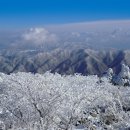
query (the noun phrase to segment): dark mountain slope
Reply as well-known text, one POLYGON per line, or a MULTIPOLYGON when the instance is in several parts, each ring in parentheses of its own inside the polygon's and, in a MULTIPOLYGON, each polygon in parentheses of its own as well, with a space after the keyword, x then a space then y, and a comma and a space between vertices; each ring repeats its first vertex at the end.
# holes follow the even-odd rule
POLYGON ((96 74, 100 75, 109 68, 112 67, 117 74, 120 70, 121 64, 125 63, 130 66, 130 52, 129 50, 125 51, 118 51, 114 50, 106 51, 97 51, 89 49, 79 49, 71 51, 72 50, 70 50, 57 49, 50 52, 34 51, 8 52, 10 51, 2 52, 1 51, 0 58, 0 71, 8 74, 14 72, 22 71, 27 72, 39 73, 43 73, 47 71, 56 72, 63 74, 69 74, 80 73, 84 75, 92 74, 96 74))

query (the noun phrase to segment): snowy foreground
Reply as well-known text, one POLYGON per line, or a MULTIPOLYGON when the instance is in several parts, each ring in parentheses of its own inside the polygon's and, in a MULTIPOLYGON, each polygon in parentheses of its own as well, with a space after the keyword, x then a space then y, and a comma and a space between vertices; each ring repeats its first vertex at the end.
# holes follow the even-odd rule
POLYGON ((1 73, 0 76, 0 129, 23 130, 107 130, 126 130, 130 129, 130 87, 119 86, 115 86, 108 82, 110 81, 105 79, 101 83, 100 79, 96 76, 83 76, 76 74, 73 76, 62 76, 58 74, 52 74, 48 72, 42 75, 38 74, 25 73, 19 72, 19 73, 8 75, 1 73))

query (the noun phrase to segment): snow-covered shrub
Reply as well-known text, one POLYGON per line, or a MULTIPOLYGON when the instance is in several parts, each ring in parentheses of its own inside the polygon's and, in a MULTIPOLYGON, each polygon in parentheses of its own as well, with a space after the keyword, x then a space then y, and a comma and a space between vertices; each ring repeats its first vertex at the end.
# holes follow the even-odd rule
POLYGON ((19 73, 8 75, 4 74, 0 74, 1 81, 0 85, 2 92, 0 95, 0 120, 7 129, 18 130, 79 130, 77 129, 86 130, 102 130, 106 129, 111 130, 118 130, 130 127, 130 113, 129 109, 130 93, 130 89, 128 86, 127 88, 115 86, 108 82, 103 82, 99 84, 99 80, 98 76, 83 76, 76 74, 72 76, 70 75, 66 76, 62 76, 58 74, 52 74, 48 72, 42 75, 38 74, 25 73, 19 72, 19 73))

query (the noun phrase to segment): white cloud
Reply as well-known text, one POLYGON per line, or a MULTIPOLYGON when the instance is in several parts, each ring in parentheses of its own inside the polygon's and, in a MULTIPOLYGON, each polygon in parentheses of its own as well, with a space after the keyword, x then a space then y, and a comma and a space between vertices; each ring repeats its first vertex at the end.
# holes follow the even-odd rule
POLYGON ((57 36, 56 35, 51 33, 45 29, 43 28, 32 28, 30 29, 24 33, 23 32, 22 37, 25 41, 37 44, 39 44, 52 43, 57 41, 57 36))
POLYGON ((72 36, 79 37, 80 37, 80 33, 78 32, 72 32, 72 36))

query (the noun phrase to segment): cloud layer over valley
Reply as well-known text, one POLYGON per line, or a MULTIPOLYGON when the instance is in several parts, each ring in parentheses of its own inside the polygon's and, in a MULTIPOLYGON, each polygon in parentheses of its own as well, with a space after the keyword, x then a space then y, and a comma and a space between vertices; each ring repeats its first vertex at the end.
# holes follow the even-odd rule
POLYGON ((42 46, 45 50, 49 49, 66 48, 73 48, 71 49, 79 48, 83 48, 104 49, 112 49, 110 48, 119 49, 129 49, 130 47, 130 20, 125 20, 127 21, 102 21, 94 22, 71 24, 49 26, 45 26, 45 28, 39 27, 27 29, 15 32, 15 31, 10 32, 6 31, 6 32, 1 31, 0 34, 0 43, 1 49, 7 49, 12 48, 17 50, 18 49, 36 49, 42 46))

